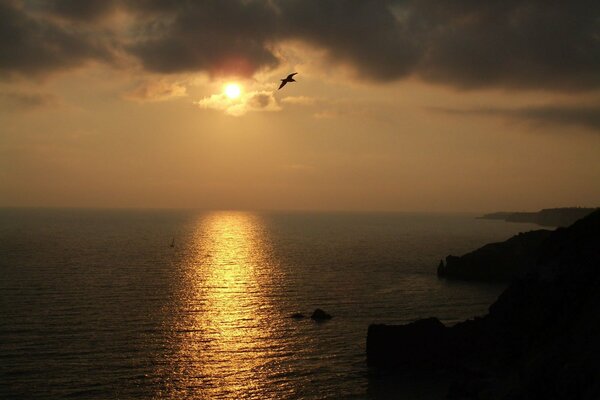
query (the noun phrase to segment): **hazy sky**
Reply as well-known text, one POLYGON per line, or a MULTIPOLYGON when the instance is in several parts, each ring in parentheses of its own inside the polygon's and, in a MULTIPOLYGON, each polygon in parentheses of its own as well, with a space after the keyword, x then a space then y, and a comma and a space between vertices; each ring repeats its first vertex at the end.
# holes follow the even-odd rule
POLYGON ((549 206, 600 206, 600 2, 531 0, 473 1, 216 0, 212 1, 111 0, 0 0, 0 206, 165 207, 282 210, 460 211, 533 210, 549 206), (278 91, 279 79, 297 71, 296 81, 278 91), (238 85, 241 95, 232 99, 224 93, 226 84, 238 85))

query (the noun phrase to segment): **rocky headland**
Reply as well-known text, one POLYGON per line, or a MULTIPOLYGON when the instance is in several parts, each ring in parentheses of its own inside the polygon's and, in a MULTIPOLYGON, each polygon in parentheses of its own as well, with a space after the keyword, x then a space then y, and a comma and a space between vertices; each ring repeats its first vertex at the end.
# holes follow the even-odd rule
POLYGON ((370 366, 399 374, 420 372, 429 375, 433 372, 452 377, 454 383, 448 391, 448 399, 600 399, 600 282, 600 211, 596 211, 567 228, 561 228, 549 233, 536 250, 534 260, 528 262, 526 272, 514 280, 491 307, 487 315, 447 327, 434 317, 400 326, 370 325, 367 337, 367 360, 370 366))
POLYGON ((451 279, 491 281, 507 281, 523 275, 526 270, 537 260, 542 243, 553 233, 548 230, 536 230, 516 235, 503 242, 493 243, 488 244, 474 251, 461 256, 448 255, 444 261, 440 261, 437 272, 439 277, 451 279))
POLYGON ((570 225, 576 221, 590 214, 598 208, 568 207, 565 208, 559 208, 545 209, 535 212, 500 212, 485 214, 478 218, 483 219, 490 219, 503 220, 507 222, 534 223, 542 226, 557 227, 565 227, 570 225))

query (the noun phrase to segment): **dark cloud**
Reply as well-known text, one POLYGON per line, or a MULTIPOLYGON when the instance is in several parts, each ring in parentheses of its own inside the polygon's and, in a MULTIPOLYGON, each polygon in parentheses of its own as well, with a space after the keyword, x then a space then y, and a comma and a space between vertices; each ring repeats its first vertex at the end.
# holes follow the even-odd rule
POLYGON ((4 5, 0 10, 0 49, 3 53, 0 70, 31 70, 56 69, 78 64, 89 58, 107 59, 106 52, 80 34, 75 21, 88 21, 90 26, 118 9, 131 14, 135 23, 115 46, 138 59, 146 70, 161 73, 204 71, 213 74, 251 75, 261 69, 274 68, 279 62, 273 49, 285 39, 304 41, 325 50, 331 62, 352 65, 364 79, 382 82, 414 75, 426 80, 467 88, 485 87, 542 88, 562 90, 594 89, 600 87, 600 3, 596 0, 496 0, 486 1, 464 0, 445 1, 431 0, 364 0, 213 0, 199 1, 125 0, 95 1, 53 0, 37 8, 38 20, 18 8, 4 5), (72 25, 53 25, 43 19, 44 12, 72 21, 72 25), (4 54, 13 55, 9 63, 4 54))
MULTIPOLYGON (((275 38, 277 20, 274 9, 266 2, 248 1, 213 1, 181 2, 178 7, 173 2, 176 11, 173 20, 166 23, 157 23, 153 21, 147 25, 143 36, 128 49, 140 58, 146 68, 156 72, 167 73, 204 70, 216 75, 237 75, 250 76, 259 69, 277 66, 278 61, 267 45, 275 38)), ((157 5, 148 2, 152 10, 157 5)))
POLYGON ((543 107, 531 107, 509 111, 509 115, 524 119, 550 124, 556 123, 566 125, 576 125, 585 127, 600 133, 600 106, 547 106, 543 107))
POLYGON ((45 11, 60 17, 82 22, 88 22, 100 19, 115 10, 118 4, 116 0, 47 0, 40 4, 40 6, 45 11))
POLYGON ((28 76, 32 75, 36 76, 57 70, 78 66, 89 60, 107 60, 111 57, 110 52, 106 46, 101 44, 98 37, 85 35, 81 32, 74 32, 43 18, 37 18, 26 13, 17 2, 5 1, 0 1, 0 77, 16 73, 28 76))
POLYGON ((195 69, 252 72, 263 67, 271 67, 278 64, 269 47, 282 39, 300 40, 326 50, 332 62, 352 64, 364 78, 379 81, 402 78, 413 74, 430 81, 446 83, 465 88, 492 86, 527 88, 549 88, 563 90, 597 88, 600 83, 600 2, 588 0, 566 1, 522 0, 488 1, 459 0, 448 2, 429 0, 396 1, 286 0, 229 2, 215 1, 172 3, 177 16, 155 39, 137 44, 133 49, 148 68, 161 72, 172 72, 195 69))
POLYGON ((326 50, 332 61, 353 64, 365 78, 377 80, 397 79, 411 73, 414 69, 420 54, 416 38, 394 14, 385 1, 361 1, 309 0, 291 0, 278 3, 281 12, 284 36, 305 41, 326 50))
POLYGON ((537 123, 544 124, 550 124, 571 125, 585 127, 600 134, 600 105, 590 104, 584 105, 555 105, 533 106, 514 108, 500 108, 488 107, 464 109, 432 108, 433 111, 462 115, 472 115, 495 116, 537 123))
POLYGON ((413 1, 406 7, 410 22, 419 36, 422 57, 417 69, 419 74, 426 79, 442 82, 449 82, 466 87, 476 87, 492 85, 515 87, 546 87, 560 89, 582 89, 600 86, 600 2, 591 0, 560 1, 528 0, 481 1, 461 0, 446 2, 427 0, 413 1))

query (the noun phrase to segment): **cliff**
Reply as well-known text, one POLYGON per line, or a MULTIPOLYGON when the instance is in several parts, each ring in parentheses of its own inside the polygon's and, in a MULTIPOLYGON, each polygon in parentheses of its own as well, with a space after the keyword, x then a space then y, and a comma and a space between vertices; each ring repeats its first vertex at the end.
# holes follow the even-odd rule
POLYGON ((446 256, 445 262, 440 262, 437 272, 439 277, 455 279, 491 281, 508 281, 523 274, 526 269, 537 260, 541 244, 550 236, 551 231, 545 230, 537 230, 524 233, 520 233, 503 242, 488 244, 474 251, 460 257, 451 255, 446 256))
POLYGON ((593 208, 568 207, 570 208, 560 208, 546 209, 536 212, 499 212, 486 214, 478 218, 485 219, 497 219, 509 222, 534 223, 542 226, 561 227, 565 227, 570 225, 576 221, 588 215, 598 208, 593 208))
POLYGON ((367 362, 375 368, 394 368, 398 373, 420 371, 429 375, 434 370, 455 378, 455 382, 446 398, 498 399, 600 399, 600 279, 600 210, 566 228, 560 228, 550 234, 540 247, 538 259, 530 264, 527 274, 513 282, 490 308, 486 316, 445 328, 437 319, 428 319, 401 326, 370 325, 367 337, 367 362))

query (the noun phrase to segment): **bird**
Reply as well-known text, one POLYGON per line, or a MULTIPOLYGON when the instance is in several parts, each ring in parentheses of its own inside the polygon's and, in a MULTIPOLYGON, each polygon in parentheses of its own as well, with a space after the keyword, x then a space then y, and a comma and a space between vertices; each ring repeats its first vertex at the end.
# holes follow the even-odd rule
POLYGON ((278 89, 278 90, 285 86, 288 82, 296 82, 293 78, 293 76, 297 74, 297 72, 296 72, 289 74, 285 79, 281 79, 281 83, 278 89))

